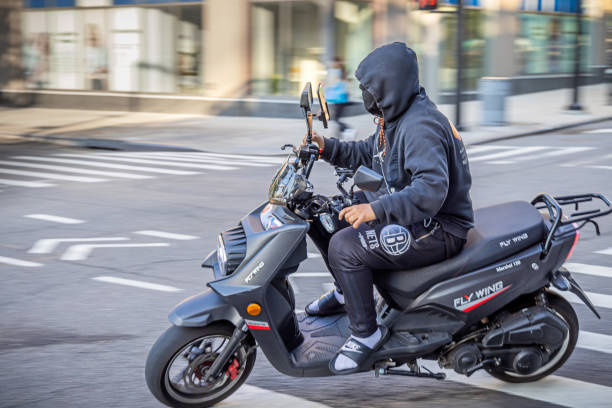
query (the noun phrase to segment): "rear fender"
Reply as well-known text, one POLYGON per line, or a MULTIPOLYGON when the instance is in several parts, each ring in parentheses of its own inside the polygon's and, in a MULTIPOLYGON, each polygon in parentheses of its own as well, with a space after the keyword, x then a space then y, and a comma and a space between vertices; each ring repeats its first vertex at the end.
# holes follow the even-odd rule
POLYGON ((209 288, 200 293, 184 300, 176 306, 169 315, 169 321, 174 325, 188 327, 203 327, 218 321, 227 321, 231 323, 236 327, 241 327, 244 323, 242 318, 234 307, 226 302, 223 298, 211 289, 209 288))

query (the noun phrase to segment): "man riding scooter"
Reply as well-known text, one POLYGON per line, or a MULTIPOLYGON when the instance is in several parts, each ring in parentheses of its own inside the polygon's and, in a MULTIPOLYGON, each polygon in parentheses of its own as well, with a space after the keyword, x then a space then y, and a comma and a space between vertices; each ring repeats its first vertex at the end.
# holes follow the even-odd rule
POLYGON ((348 224, 329 239, 311 230, 310 236, 320 250, 336 282, 336 288, 308 305, 304 311, 311 316, 324 316, 347 311, 352 334, 330 362, 330 370, 335 374, 348 374, 362 370, 361 366, 387 339, 388 329, 377 325, 373 288, 373 271, 410 269, 437 263, 458 253, 465 243, 468 231, 473 225, 473 211, 470 196, 471 178, 465 147, 455 128, 428 97, 423 87, 419 85, 416 53, 402 43, 397 42, 374 49, 358 66, 355 75, 359 81, 366 110, 376 117, 377 131, 369 138, 356 142, 344 142, 314 134, 313 139, 320 148, 322 158, 335 166, 357 169, 361 164, 383 175, 384 183, 377 193, 360 193, 361 203, 343 209, 338 216, 348 224))

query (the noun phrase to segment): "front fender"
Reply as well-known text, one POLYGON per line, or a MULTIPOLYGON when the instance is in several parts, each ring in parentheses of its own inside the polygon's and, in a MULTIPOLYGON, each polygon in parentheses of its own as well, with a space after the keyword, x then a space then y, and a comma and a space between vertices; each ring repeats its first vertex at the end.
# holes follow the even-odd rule
POLYGON ((209 288, 200 293, 184 300, 175 307, 168 317, 170 322, 175 326, 194 327, 203 327, 217 321, 228 321, 236 327, 240 327, 244 324, 242 318, 234 307, 226 302, 223 298, 211 289, 209 288))

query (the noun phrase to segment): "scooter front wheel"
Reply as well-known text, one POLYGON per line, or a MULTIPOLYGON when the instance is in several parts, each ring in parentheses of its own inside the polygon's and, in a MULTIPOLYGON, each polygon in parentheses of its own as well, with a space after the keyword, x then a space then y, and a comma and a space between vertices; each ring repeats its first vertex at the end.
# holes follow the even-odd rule
POLYGON ((208 370, 232 337, 234 328, 229 325, 216 324, 201 328, 193 328, 172 326, 158 339, 149 352, 145 369, 146 382, 153 395, 161 402, 171 407, 180 408, 209 407, 225 399, 240 387, 252 370, 256 356, 256 351, 246 339, 241 343, 225 365, 217 378, 205 381, 208 370))

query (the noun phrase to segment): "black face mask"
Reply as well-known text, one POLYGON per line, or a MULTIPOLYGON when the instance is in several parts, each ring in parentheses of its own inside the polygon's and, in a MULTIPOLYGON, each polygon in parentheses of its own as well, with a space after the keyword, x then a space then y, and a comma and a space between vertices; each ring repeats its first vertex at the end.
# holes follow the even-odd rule
POLYGON ((379 117, 383 117, 383 113, 379 108, 373 95, 369 92, 367 90, 364 86, 360 84, 360 88, 362 91, 362 96, 365 108, 368 112, 375 116, 379 117))

